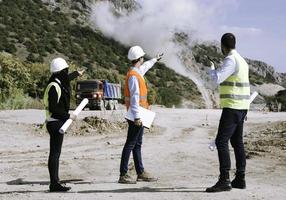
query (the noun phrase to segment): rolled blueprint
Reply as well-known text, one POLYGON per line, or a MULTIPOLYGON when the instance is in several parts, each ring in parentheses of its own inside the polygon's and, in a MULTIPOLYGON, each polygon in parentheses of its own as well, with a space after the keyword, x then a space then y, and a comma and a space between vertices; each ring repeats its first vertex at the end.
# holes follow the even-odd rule
POLYGON ((251 94, 250 99, 250 105, 253 101, 257 96, 259 94, 255 91, 251 94))
MULTIPOLYGON (((86 98, 84 98, 79 105, 75 110, 73 113, 73 115, 78 116, 78 115, 84 108, 88 103, 88 99, 86 98)), ((69 127, 73 121, 72 119, 68 119, 62 126, 59 131, 62 134, 64 134, 69 127)))
MULTIPOLYGON (((208 148, 212 151, 214 151, 216 148, 215 140, 214 140, 210 142, 208 148)), ((250 105, 257 96, 259 94, 255 91, 251 94, 250 99, 250 105)))

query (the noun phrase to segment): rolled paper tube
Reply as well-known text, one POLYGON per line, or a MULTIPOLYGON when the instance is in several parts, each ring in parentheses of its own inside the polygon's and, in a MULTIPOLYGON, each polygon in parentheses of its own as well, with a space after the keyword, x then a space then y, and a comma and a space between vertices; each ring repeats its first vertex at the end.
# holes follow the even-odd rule
MULTIPOLYGON (((78 115, 84 108, 88 103, 88 99, 86 98, 84 99, 83 99, 81 103, 79 105, 75 110, 73 113, 73 115, 78 116, 78 115)), ((64 134, 69 127, 72 123, 73 121, 72 119, 68 119, 62 126, 59 131, 62 134, 64 134)))
POLYGON ((250 102, 251 104, 256 97, 257 97, 258 93, 255 91, 251 94, 250 98, 250 102))

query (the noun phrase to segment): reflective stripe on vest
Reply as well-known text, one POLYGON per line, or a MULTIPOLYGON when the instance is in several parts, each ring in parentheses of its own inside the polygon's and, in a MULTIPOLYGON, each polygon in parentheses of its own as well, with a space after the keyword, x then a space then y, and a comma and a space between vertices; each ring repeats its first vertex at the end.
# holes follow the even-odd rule
POLYGON ((132 69, 128 71, 125 81, 125 87, 124 91, 125 99, 125 104, 127 108, 128 109, 130 105, 130 93, 128 85, 128 81, 131 76, 135 76, 137 78, 139 85, 139 105, 143 107, 148 109, 149 107, 149 105, 147 99, 147 87, 146 83, 144 79, 139 73, 132 69))
POLYGON ((251 85, 248 83, 244 83, 232 82, 228 82, 226 81, 222 83, 219 85, 224 86, 229 86, 244 87, 248 87, 251 85))
POLYGON ((50 83, 49 83, 45 91, 44 96, 44 104, 46 112, 46 121, 54 121, 50 119, 52 118, 51 117, 52 113, 49 112, 49 105, 48 98, 49 94, 48 96, 51 87, 54 86, 56 90, 58 97, 57 102, 58 104, 61 96, 61 89, 59 85, 60 84, 56 82, 52 82, 50 83))
POLYGON ((228 94, 222 94, 221 93, 220 98, 229 98, 237 100, 249 100, 250 96, 248 95, 242 95, 228 94))
POLYGON ((245 60, 235 51, 231 51, 229 55, 230 55, 234 56, 236 65, 237 73, 236 73, 229 77, 222 83, 220 85, 220 104, 222 108, 244 109, 249 109, 250 90, 249 77, 249 67, 245 60))

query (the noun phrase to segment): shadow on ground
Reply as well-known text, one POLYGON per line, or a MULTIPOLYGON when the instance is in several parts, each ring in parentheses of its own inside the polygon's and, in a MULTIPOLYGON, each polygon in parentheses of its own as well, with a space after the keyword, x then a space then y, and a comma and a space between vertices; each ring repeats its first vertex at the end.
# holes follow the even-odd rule
MULTIPOLYGON (((20 178, 6 182, 7 185, 37 185, 35 184, 44 185, 49 185, 49 181, 24 181, 23 178, 20 178)), ((62 180, 59 182, 64 183, 81 184, 91 184, 92 182, 85 181, 82 179, 68 179, 66 180, 62 180)))
POLYGON ((183 187, 175 188, 169 187, 171 188, 166 187, 162 188, 154 188, 146 187, 142 187, 140 188, 126 188, 122 189, 106 190, 95 190, 79 191, 76 193, 141 193, 139 192, 148 193, 163 193, 167 192, 180 193, 188 193, 192 192, 193 193, 200 193, 205 192, 205 188, 201 187, 189 188, 183 187))

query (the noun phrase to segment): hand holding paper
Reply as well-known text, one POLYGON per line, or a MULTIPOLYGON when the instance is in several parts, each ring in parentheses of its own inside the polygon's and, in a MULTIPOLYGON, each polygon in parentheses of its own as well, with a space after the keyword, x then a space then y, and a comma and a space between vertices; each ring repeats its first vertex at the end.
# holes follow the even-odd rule
MULTIPOLYGON (((142 120, 142 125, 147 128, 150 128, 152 124, 155 117, 156 113, 144 108, 140 106, 139 108, 140 120, 141 122, 142 120)), ((131 109, 129 109, 125 117, 127 119, 134 122, 135 120, 135 118, 131 111, 131 109)))

